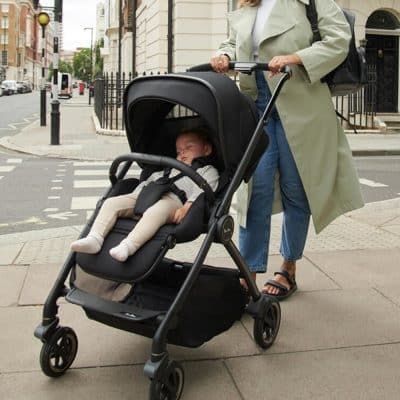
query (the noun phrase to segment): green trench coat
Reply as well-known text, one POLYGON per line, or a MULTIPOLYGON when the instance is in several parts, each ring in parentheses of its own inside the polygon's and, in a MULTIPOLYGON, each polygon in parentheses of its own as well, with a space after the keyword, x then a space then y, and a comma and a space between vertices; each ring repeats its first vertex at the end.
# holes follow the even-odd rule
MULTIPOLYGON (((276 104, 283 126, 308 198, 315 229, 318 233, 337 217, 346 212, 363 206, 357 173, 353 164, 351 151, 341 125, 336 116, 328 86, 319 80, 344 60, 346 54, 350 37, 350 30, 343 14, 333 0, 315 0, 319 16, 319 25, 322 41, 312 44, 312 34, 309 22, 306 17, 304 4, 308 4, 310 0, 277 0, 264 29, 259 50, 260 63, 268 61, 274 56, 297 53, 303 62, 302 66, 293 66, 293 77, 284 85, 276 104)), ((233 60, 246 61, 252 59, 252 42, 251 33, 258 8, 246 6, 235 11, 229 15, 230 27, 230 37, 222 43, 217 53, 226 54, 233 60)), ((238 218, 240 225, 245 226, 248 205, 250 200, 251 180, 248 185, 242 184, 238 191, 238 218)), ((249 76, 242 74, 239 79, 241 90, 256 99, 257 91, 254 75, 249 76)), ((275 189, 274 213, 281 210, 280 191, 275 189)), ((272 91, 279 77, 266 79, 272 91)))

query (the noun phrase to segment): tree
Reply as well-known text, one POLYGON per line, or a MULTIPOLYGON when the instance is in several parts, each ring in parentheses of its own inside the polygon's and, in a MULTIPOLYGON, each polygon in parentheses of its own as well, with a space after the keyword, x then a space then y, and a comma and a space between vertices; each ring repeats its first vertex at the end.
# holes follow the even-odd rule
POLYGON ((91 52, 89 48, 82 48, 79 52, 75 53, 73 60, 73 66, 74 76, 78 79, 85 81, 89 81, 90 78, 91 60, 90 61, 91 52))
MULTIPOLYGON (((63 73, 61 72, 68 73, 73 73, 73 68, 72 64, 62 60, 61 61, 60 59, 59 64, 58 72, 63 73)), ((53 63, 50 64, 49 80, 52 81, 53 79, 53 63)))

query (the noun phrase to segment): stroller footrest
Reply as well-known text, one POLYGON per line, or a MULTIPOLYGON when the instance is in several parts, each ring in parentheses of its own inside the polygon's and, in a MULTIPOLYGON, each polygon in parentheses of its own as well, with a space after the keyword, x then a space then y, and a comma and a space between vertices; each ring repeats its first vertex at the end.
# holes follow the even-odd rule
POLYGON ((164 312, 152 310, 143 309, 131 304, 127 304, 106 300, 83 291, 77 288, 72 288, 65 297, 68 302, 84 307, 85 310, 98 312, 129 321, 143 321, 156 318, 164 312))

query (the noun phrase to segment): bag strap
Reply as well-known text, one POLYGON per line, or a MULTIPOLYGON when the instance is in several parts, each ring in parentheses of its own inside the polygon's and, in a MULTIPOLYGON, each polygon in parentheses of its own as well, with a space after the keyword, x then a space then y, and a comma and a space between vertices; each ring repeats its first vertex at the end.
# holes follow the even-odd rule
POLYGON ((310 23, 313 35, 313 43, 321 40, 321 37, 320 32, 318 26, 318 14, 316 9, 315 0, 310 0, 309 5, 305 5, 306 9, 306 16, 310 23))
POLYGON ((355 134, 358 134, 358 132, 352 123, 345 117, 344 116, 344 115, 339 112, 340 111, 335 110, 336 115, 340 118, 348 123, 352 128, 355 134))

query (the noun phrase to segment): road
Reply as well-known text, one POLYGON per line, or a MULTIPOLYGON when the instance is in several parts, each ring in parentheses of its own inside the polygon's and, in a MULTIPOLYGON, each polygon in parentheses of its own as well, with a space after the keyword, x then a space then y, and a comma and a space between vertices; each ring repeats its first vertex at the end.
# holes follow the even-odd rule
MULTIPOLYGON (((71 225, 83 225, 95 206, 96 202, 109 186, 108 175, 109 162, 84 162, 33 157, 28 155, 0 153, 0 189, 2 206, 0 210, 0 234, 3 234, 71 225)), ((373 202, 396 198, 400 198, 400 155, 390 157, 361 157, 355 159, 360 178, 362 191, 366 202, 373 202)), ((138 177, 138 171, 134 170, 133 175, 138 177)))
MULTIPOLYGON (((33 91, 32 93, 20 94, 0 97, 0 137, 13 135, 19 132, 24 127, 40 117, 40 91, 33 91)), ((48 103, 50 98, 48 93, 48 103)))

